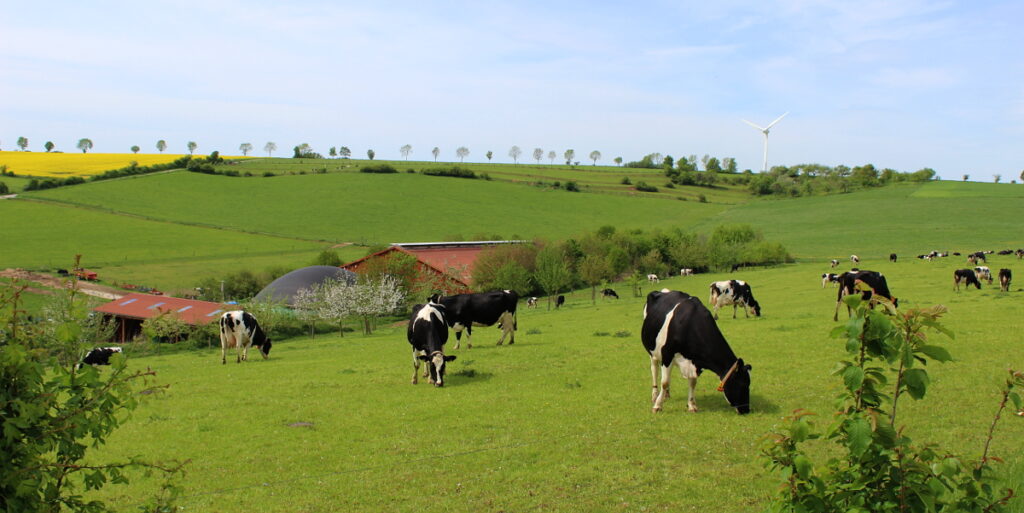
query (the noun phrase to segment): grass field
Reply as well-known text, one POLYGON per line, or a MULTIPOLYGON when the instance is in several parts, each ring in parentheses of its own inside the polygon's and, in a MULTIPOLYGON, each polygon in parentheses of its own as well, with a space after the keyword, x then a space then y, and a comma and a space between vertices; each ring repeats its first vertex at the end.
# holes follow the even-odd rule
MULTIPOLYGON (((520 309, 517 344, 495 348, 496 329, 478 329, 473 350, 457 350, 445 389, 409 385, 412 369, 403 325, 366 336, 299 338, 276 344, 269 360, 221 366, 216 350, 133 359, 132 366, 152 367, 170 388, 165 395, 148 399, 104 449, 105 458, 144 454, 152 458, 191 459, 182 502, 187 511, 762 511, 779 478, 764 472, 758 449, 761 436, 781 425, 781 417, 799 407, 816 411, 825 424, 839 382, 828 374, 841 353, 840 342, 828 338, 836 290, 820 288, 820 265, 799 264, 742 273, 763 307, 763 318, 723 315, 719 325, 738 355, 753 365, 752 414, 741 417, 728 407, 711 375, 699 381, 698 414, 686 413, 684 381, 675 376, 675 393, 661 414, 651 414, 649 361, 639 341, 642 302, 617 285, 623 300, 600 300, 592 307, 588 292, 574 294, 560 311, 520 309)), ((1006 295, 993 288, 953 293, 950 276, 958 261, 888 263, 869 259, 861 267, 884 271, 903 308, 943 303, 951 309, 944 322, 956 333, 956 340, 934 339, 949 348, 957 361, 929 369, 934 382, 924 403, 901 402, 901 422, 910 425, 908 436, 977 458, 995 407, 999 379, 1007 367, 1022 368, 1019 285, 1006 295)), ((1023 418, 1009 415, 1000 424, 992 452, 1008 461, 999 468, 1013 485, 1024 482, 1023 418)), ((106 496, 127 512, 156 484, 141 480, 128 488, 110 487, 106 496)), ((727 275, 700 275, 661 283, 706 298, 707 283, 727 275)), ((992 268, 1017 265, 1011 257, 994 257, 992 268)), ((1024 511, 1018 500, 1011 511, 1024 511)))
POLYGON ((82 153, 78 152, 68 153, 0 151, 0 165, 7 165, 8 171, 23 176, 65 178, 75 176, 85 177, 128 166, 133 161, 142 166, 172 162, 182 156, 181 154, 133 154, 111 153, 82 153))

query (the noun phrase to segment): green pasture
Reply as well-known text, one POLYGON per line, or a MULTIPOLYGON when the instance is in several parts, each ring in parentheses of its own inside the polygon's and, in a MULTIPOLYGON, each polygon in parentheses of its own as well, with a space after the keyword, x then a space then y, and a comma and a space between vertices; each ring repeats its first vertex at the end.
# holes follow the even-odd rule
POLYGON ((22 191, 29 183, 32 179, 18 176, 14 177, 8 176, 0 176, 0 182, 4 182, 12 193, 17 193, 22 191))
POLYGON ((506 238, 563 238, 613 223, 621 229, 684 227, 724 210, 723 206, 693 202, 578 193, 497 182, 407 174, 374 174, 352 173, 277 176, 266 178, 240 178, 184 172, 176 172, 48 190, 31 195, 36 198, 104 208, 163 221, 224 227, 235 230, 301 238, 368 245, 396 242, 435 241, 457 233, 467 237, 482 233, 499 234, 506 238))
MULTIPOLYGON (((732 311, 723 309, 719 326, 738 355, 753 365, 752 414, 739 417, 714 389, 718 381, 709 373, 700 380, 697 397, 700 413, 686 413, 686 384, 677 374, 664 412, 650 413, 651 367, 639 340, 643 298, 633 297, 626 284, 611 284, 623 299, 590 301, 590 290, 574 292, 561 310, 519 308, 516 345, 496 347, 497 329, 477 328, 474 349, 455 350, 445 389, 410 384, 412 365, 403 322, 371 335, 321 336, 276 342, 270 359, 220 365, 219 350, 131 358, 130 366, 155 369, 159 383, 170 385, 165 395, 150 396, 93 460, 99 462, 140 454, 150 459, 189 459, 181 504, 189 511, 257 512, 306 511, 763 511, 781 478, 765 472, 759 450, 761 436, 784 425, 781 418, 799 407, 811 410, 825 424, 840 383, 829 373, 842 353, 842 342, 829 338, 837 290, 820 286, 821 265, 806 263, 737 273, 676 277, 656 285, 686 291, 706 301, 709 282, 728 277, 747 279, 763 309, 763 317, 731 319, 732 311)), ((1020 283, 1007 294, 985 284, 982 290, 953 292, 951 273, 960 263, 953 260, 890 262, 867 257, 860 267, 884 272, 903 309, 944 303, 950 310, 943 323, 957 334, 953 341, 936 334, 930 343, 945 345, 957 360, 929 368, 933 383, 924 402, 901 401, 899 422, 917 443, 934 442, 944 449, 972 458, 979 456, 996 407, 998 386, 1007 368, 1023 369, 1020 283)), ((991 452, 1007 461, 998 468, 1012 487, 1024 482, 1023 418, 1006 414, 999 425, 991 452)), ((140 477, 128 486, 110 486, 101 493, 123 511, 133 510, 158 484, 140 477)), ((989 267, 1010 267, 1024 276, 1024 265, 1013 258, 995 256, 989 267)), ((1024 511, 1019 499, 1011 511, 1024 511)), ((810 451, 822 457, 823 446, 810 451)), ((645 284, 644 295, 657 286, 645 284)))

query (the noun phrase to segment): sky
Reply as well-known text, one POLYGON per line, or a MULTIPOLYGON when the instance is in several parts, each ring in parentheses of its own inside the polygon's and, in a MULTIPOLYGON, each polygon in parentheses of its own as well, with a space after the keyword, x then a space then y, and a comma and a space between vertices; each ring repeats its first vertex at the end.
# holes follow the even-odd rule
POLYGON ((0 0, 0 150, 14 150, 18 137, 26 137, 33 152, 52 140, 57 150, 74 151, 79 138, 91 138, 94 152, 128 152, 133 144, 154 153, 157 140, 167 140, 168 152, 186 153, 189 140, 198 143, 197 153, 238 154, 241 143, 252 143, 258 155, 271 140, 282 157, 303 142, 326 156, 330 147, 348 146, 357 159, 373 148, 378 159, 401 159, 400 147, 411 144, 410 160, 433 160, 431 148, 440 148, 440 161, 458 161, 457 147, 471 150, 465 161, 484 162, 490 150, 495 162, 510 162, 509 149, 516 144, 528 161, 535 147, 561 155, 570 147, 582 163, 594 149, 602 153, 598 164, 637 160, 650 153, 736 158, 739 169, 761 170, 764 136, 742 119, 762 126, 789 112, 770 132, 769 165, 873 165, 909 172, 929 166, 945 179, 1019 179, 1024 163, 1024 1, 863 0, 661 1, 303 1, 148 0, 144 2, 64 1, 28 3, 0 0))

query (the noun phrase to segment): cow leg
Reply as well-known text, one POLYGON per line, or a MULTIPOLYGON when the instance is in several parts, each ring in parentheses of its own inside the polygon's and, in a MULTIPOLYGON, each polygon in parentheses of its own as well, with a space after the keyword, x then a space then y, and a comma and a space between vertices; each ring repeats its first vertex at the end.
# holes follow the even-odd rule
POLYGON ((470 325, 465 328, 467 339, 467 349, 471 349, 472 348, 471 339, 471 330, 472 326, 470 325))
POLYGON ((657 399, 659 394, 658 369, 660 365, 658 360, 652 355, 651 358, 652 389, 651 399, 652 405, 657 403, 657 399))
POLYGON ((688 412, 697 412, 698 408, 695 399, 695 391, 697 380, 697 378, 688 378, 689 385, 688 396, 688 412))
POLYGON ((500 324, 502 333, 496 345, 502 345, 506 337, 511 333, 510 345, 514 343, 514 321, 511 314, 507 312, 504 312, 500 320, 500 324))
POLYGON ((713 306, 714 304, 713 319, 718 320, 719 316, 718 318, 719 305, 713 301, 712 302, 713 306))
POLYGON ((222 357, 222 364, 226 364, 226 357, 227 341, 223 333, 221 335, 222 357))
POLYGON ((669 396, 671 372, 671 361, 668 365, 660 365, 661 371, 661 392, 654 401, 653 412, 661 411, 664 402, 669 396))
POLYGON ((737 303, 733 303, 734 309, 734 313, 733 318, 736 319, 737 311, 737 303))
POLYGON ((415 385, 418 384, 418 375, 420 363, 417 352, 414 348, 412 352, 412 356, 414 371, 412 377, 411 383, 415 385))
POLYGON ((240 363, 244 360, 243 351, 243 344, 240 340, 236 340, 236 363, 240 363))

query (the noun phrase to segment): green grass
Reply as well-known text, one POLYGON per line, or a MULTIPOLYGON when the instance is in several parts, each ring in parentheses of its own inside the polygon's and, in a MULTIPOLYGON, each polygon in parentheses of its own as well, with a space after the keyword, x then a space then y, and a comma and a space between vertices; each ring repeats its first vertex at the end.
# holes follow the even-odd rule
MULTIPOLYGON (((719 324, 735 351, 753 365, 752 414, 740 417, 728 407, 710 374, 699 381, 697 400, 702 412, 686 413, 684 380, 674 376, 674 394, 661 414, 651 414, 649 361, 639 341, 642 298, 632 298, 624 284, 612 284, 624 299, 589 301, 589 290, 571 294, 565 307, 556 311, 521 309, 517 344, 495 348, 498 330, 478 328, 473 349, 457 351, 445 389, 411 385, 410 353, 402 324, 365 336, 298 338, 276 344, 270 360, 221 366, 216 350, 138 358, 131 365, 156 369, 158 382, 171 385, 166 395, 147 398, 129 423, 116 432, 97 461, 140 453, 156 459, 190 459, 182 503, 191 511, 659 511, 694 510, 762 511, 780 479, 763 471, 758 449, 760 436, 782 425, 780 418, 798 407, 813 410, 825 424, 840 382, 828 374, 841 354, 841 342, 829 338, 836 289, 821 289, 817 264, 800 264, 742 273, 763 307, 763 318, 734 319, 724 311, 719 324), (629 331, 628 337, 599 335, 629 331)), ((956 340, 937 338, 958 360, 928 369, 934 380, 924 403, 901 402, 899 422, 919 444, 928 441, 969 457, 978 457, 995 407, 998 384, 1006 367, 1023 368, 1019 334, 1005 323, 1020 316, 1021 287, 1006 295, 991 287, 954 294, 950 276, 956 265, 953 261, 880 263, 871 267, 884 272, 904 308, 942 303, 951 309, 944 323, 956 333, 956 340)), ((1024 482, 1023 418, 1005 415, 991 451, 1008 462, 1000 467, 1010 484, 1024 482)), ((156 483, 141 479, 129 487, 111 487, 104 493, 123 510, 132 509, 156 483)), ((667 279, 661 284, 706 298, 708 283, 726 274, 667 279)), ((1016 259, 996 256, 991 267, 1014 266, 1016 259)), ((1011 510, 1024 511, 1019 500, 1011 510)))

